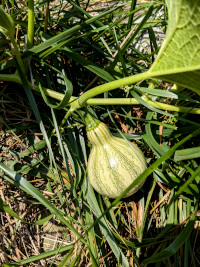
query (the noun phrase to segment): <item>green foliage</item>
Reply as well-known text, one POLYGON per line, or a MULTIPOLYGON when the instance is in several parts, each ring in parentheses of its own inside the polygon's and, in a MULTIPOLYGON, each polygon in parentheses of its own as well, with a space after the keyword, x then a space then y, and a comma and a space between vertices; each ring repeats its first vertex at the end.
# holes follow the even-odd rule
POLYGON ((180 85, 189 88, 195 92, 199 93, 199 87, 200 85, 199 76, 200 64, 199 66, 200 58, 199 42, 200 38, 200 23, 199 25, 200 17, 200 1, 193 0, 191 1, 183 0, 185 1, 175 1, 167 0, 169 19, 168 29, 166 33, 165 40, 154 63, 149 71, 153 74, 154 77, 160 77, 160 78, 180 85))
POLYGON ((15 24, 12 18, 13 17, 11 17, 6 13, 2 7, 0 7, 0 32, 1 32, 6 36, 11 37, 9 38, 13 38, 15 33, 15 24))
POLYGON ((35 2, 31 0, 21 5, 16 1, 2 2, 1 14, 0 57, 1 103, 0 132, 0 178, 3 185, 1 189, 0 207, 3 213, 14 218, 13 224, 15 237, 19 238, 24 223, 35 236, 35 228, 57 219, 63 228, 63 237, 58 246, 47 252, 40 250, 41 254, 29 253, 30 258, 17 258, 17 244, 9 232, 4 233, 9 241, 4 243, 6 259, 3 266, 31 266, 46 258, 48 266, 57 266, 51 257, 66 252, 58 266, 83 266, 89 264, 93 266, 146 266, 152 263, 157 266, 168 265, 199 266, 199 237, 197 229, 199 222, 198 210, 200 173, 199 160, 199 113, 199 41, 200 1, 166 0, 166 7, 160 0, 143 3, 133 0, 120 4, 116 1, 105 1, 103 5, 90 1, 35 2), (87 162, 91 147, 86 138, 84 115, 88 110, 98 119, 106 123, 114 135, 129 140, 134 140, 144 153, 149 167, 115 200, 105 198, 94 191, 87 177, 87 162), (125 194, 137 184, 147 179, 141 191, 126 199, 121 200, 125 194), (167 30, 162 47, 159 41, 158 31, 164 34, 167 26, 167 30), (73 242, 63 245, 68 232, 74 237, 73 242), (23 206, 26 214, 24 219, 17 205, 23 206), (148 46, 144 41, 148 32, 148 46))

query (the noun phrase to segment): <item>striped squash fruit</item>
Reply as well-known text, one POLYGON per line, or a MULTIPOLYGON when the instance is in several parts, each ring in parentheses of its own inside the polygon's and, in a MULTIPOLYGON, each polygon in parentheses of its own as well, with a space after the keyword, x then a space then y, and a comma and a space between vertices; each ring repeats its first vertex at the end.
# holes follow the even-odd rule
MULTIPOLYGON (((86 123, 86 128, 89 141, 91 142, 93 146, 89 156, 88 165, 87 167, 88 171, 88 177, 94 189, 99 193, 110 198, 116 198, 139 176, 146 168, 146 163, 145 158, 142 152, 138 147, 138 146, 121 138, 114 137, 106 125, 87 114, 85 119, 86 123)), ((131 189, 124 197, 128 197, 136 192, 141 188, 144 183, 144 180, 131 189)))

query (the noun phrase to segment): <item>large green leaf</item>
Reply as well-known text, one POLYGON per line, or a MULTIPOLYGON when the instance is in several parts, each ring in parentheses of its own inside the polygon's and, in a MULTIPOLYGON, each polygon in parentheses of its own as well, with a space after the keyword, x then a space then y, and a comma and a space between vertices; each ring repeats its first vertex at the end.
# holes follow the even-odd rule
POLYGON ((200 22, 200 0, 175 0, 177 1, 170 0, 166 0, 168 8, 169 14, 169 22, 167 31, 164 42, 159 52, 158 56, 156 60, 148 72, 152 77, 158 77, 165 80, 184 86, 198 93, 200 92, 200 22))

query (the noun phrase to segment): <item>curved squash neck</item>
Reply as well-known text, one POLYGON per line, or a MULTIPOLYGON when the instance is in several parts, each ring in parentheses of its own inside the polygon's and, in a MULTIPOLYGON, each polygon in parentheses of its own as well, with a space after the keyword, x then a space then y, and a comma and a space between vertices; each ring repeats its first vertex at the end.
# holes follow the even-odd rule
POLYGON ((100 122, 98 126, 92 130, 90 131, 88 131, 88 138, 92 143, 94 145, 99 145, 101 146, 109 143, 113 141, 112 140, 113 137, 107 126, 104 123, 100 122))
POLYGON ((99 126, 100 121, 95 118, 91 115, 89 114, 91 113, 86 113, 85 117, 84 117, 86 125, 86 131, 88 132, 94 129, 99 126))
POLYGON ((106 125, 98 120, 88 113, 85 115, 86 129, 88 136, 88 138, 94 146, 95 145, 104 145, 109 143, 110 142, 111 142, 113 136, 106 125))

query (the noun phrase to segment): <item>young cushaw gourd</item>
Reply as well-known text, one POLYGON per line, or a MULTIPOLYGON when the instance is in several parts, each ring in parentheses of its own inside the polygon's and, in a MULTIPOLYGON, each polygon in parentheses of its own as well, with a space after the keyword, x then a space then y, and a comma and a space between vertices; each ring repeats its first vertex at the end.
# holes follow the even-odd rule
MULTIPOLYGON (((88 164, 87 168, 88 172, 88 177, 93 188, 99 193, 104 196, 111 198, 117 198, 146 168, 146 163, 145 158, 142 152, 137 145, 118 137, 113 136, 107 126, 103 123, 96 119, 88 113, 85 117, 87 134, 89 140, 92 144, 92 149, 89 156, 88 164)), ((144 180, 132 188, 124 197, 128 197, 136 192, 141 188, 144 183, 144 180)))

